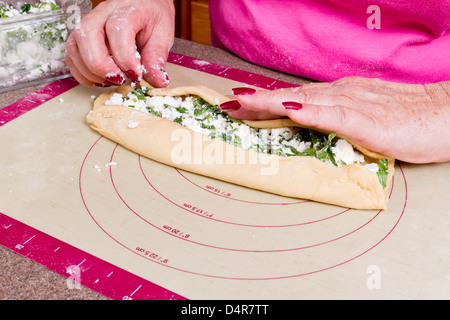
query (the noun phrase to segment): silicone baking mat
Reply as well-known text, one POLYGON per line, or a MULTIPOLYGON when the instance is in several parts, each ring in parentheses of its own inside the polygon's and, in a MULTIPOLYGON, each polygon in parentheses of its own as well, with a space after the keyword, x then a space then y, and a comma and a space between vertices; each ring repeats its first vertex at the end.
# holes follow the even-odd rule
MULTIPOLYGON (((450 163, 415 166, 398 162, 388 210, 362 211, 273 195, 196 175, 157 163, 133 153, 92 131, 84 120, 92 106, 93 98, 106 89, 78 86, 72 78, 55 82, 14 104, 0 111, 0 244, 5 246, 113 299, 324 299, 343 298, 394 299, 449 298, 449 251, 450 163)), ((167 67, 173 86, 202 84, 229 95, 233 87, 248 85, 270 89, 292 86, 288 83, 172 53, 167 67)))

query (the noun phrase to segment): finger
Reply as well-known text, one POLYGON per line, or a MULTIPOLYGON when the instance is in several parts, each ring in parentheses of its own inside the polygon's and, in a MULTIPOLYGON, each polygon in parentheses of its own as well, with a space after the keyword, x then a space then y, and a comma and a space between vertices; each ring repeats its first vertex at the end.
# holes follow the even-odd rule
POLYGON ((242 107, 230 110, 229 114, 234 117, 240 119, 255 120, 272 119, 286 116, 286 111, 282 105, 282 101, 293 100, 298 100, 299 97, 295 88, 272 90, 259 90, 243 87, 245 88, 236 88, 232 90, 236 95, 236 101, 242 107))
POLYGON ((134 6, 128 7, 120 7, 113 11, 113 12, 106 22, 105 29, 110 51, 116 64, 132 82, 138 83, 142 80, 143 74, 143 69, 141 66, 141 58, 137 48, 136 41, 137 34, 143 30, 147 24, 147 19, 144 19, 144 15, 134 6))
POLYGON ((89 85, 96 83, 100 84, 104 82, 105 80, 98 76, 92 73, 86 66, 84 62, 79 53, 78 46, 74 38, 69 38, 66 44, 67 53, 65 57, 66 63, 71 71, 73 76, 82 84, 89 85))
POLYGON ((118 85, 125 83, 125 76, 111 57, 105 40, 106 38, 104 28, 105 23, 109 16, 110 9, 107 7, 109 2, 105 2, 103 6, 99 6, 88 15, 84 17, 71 34, 76 42, 79 49, 79 54, 85 65, 94 75, 118 85))
POLYGON ((249 88, 236 88, 232 90, 239 92, 243 89, 244 94, 238 94, 238 98, 237 98, 244 108, 257 111, 268 111, 275 115, 281 116, 285 116, 285 111, 281 104, 284 101, 296 101, 300 103, 310 104, 327 105, 332 106, 337 104, 339 96, 334 91, 330 91, 331 83, 315 83, 296 87, 273 90, 256 90, 250 94, 245 92, 249 88))
POLYGON ((376 136, 380 130, 377 124, 372 118, 361 111, 339 105, 333 106, 324 106, 308 104, 301 104, 291 101, 287 101, 282 103, 286 109, 287 115, 294 121, 302 125, 336 133, 341 135, 355 142, 370 148, 374 146, 371 141, 376 141, 376 136))
POLYGON ((71 73, 74 78, 81 84, 90 86, 94 84, 93 82, 89 80, 80 72, 76 66, 72 61, 69 55, 66 55, 65 57, 65 61, 70 70, 71 73))
POLYGON ((167 87, 170 83, 170 79, 165 69, 168 53, 166 53, 166 49, 162 49, 158 46, 154 44, 153 45, 147 44, 142 51, 142 63, 144 70, 144 78, 153 86, 162 88, 167 87))
POLYGON ((144 77, 150 84, 156 87, 168 87, 170 80, 165 68, 170 48, 172 47, 174 39, 174 26, 173 19, 159 19, 158 21, 151 31, 151 36, 144 38, 138 39, 138 44, 142 49, 141 53, 142 57, 142 64, 144 68, 144 77))
POLYGON ((269 112, 252 110, 249 110, 242 107, 238 100, 231 100, 220 105, 221 110, 225 112, 229 115, 237 119, 248 120, 267 120, 276 118, 280 117, 274 115, 269 112))

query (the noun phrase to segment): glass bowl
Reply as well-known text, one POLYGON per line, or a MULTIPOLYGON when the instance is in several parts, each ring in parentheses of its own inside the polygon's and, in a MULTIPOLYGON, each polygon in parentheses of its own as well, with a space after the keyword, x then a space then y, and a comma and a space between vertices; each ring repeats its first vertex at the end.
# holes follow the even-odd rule
POLYGON ((0 93, 31 85, 48 82, 71 76, 68 68, 65 63, 64 58, 66 51, 65 41, 80 19, 92 9, 92 3, 88 0, 50 0, 0 1, 0 93), (35 6, 40 3, 47 3, 41 10, 35 6))

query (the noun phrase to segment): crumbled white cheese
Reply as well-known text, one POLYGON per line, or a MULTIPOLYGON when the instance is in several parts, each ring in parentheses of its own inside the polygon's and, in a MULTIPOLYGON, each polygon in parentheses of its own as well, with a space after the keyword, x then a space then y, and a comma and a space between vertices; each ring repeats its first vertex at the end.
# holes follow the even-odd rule
POLYGON ((108 163, 104 166, 107 167, 115 166, 118 164, 114 161, 112 161, 108 163))
MULTIPOLYGON (((0 30, 0 87, 10 86, 17 83, 34 80, 48 75, 59 74, 68 71, 67 67, 64 62, 64 58, 66 51, 65 41, 69 35, 65 23, 54 22, 44 23, 32 25, 24 25, 13 28, 0 30)), ((42 0, 35 4, 23 4, 20 10, 14 8, 12 4, 4 5, 0 5, 0 19, 10 18, 16 16, 30 14, 38 12, 50 11, 58 7, 54 0, 42 0)))
POLYGON ((105 104, 110 105, 122 105, 123 101, 123 95, 118 93, 114 93, 109 100, 106 101, 105 104))
MULTIPOLYGON (((176 122, 196 132, 202 133, 212 138, 218 138, 232 144, 249 150, 286 156, 307 155, 317 156, 321 161, 338 166, 364 162, 364 156, 353 148, 346 140, 339 139, 331 144, 322 140, 313 145, 311 141, 302 140, 301 128, 255 129, 241 121, 234 119, 219 111, 217 106, 211 106, 203 101, 198 101, 195 97, 149 96, 144 94, 151 88, 138 87, 125 97, 117 93, 113 94, 106 104, 113 104, 125 106, 176 122)), ((140 123, 130 122, 127 127, 134 128, 140 123)), ((375 169, 371 165, 369 169, 375 169)))
POLYGON ((372 172, 377 173, 379 169, 379 165, 376 163, 370 163, 363 166, 368 169, 368 170, 372 172))
POLYGON ((132 121, 128 123, 128 128, 134 129, 135 128, 139 126, 139 122, 135 121, 132 121))
POLYGON ((353 146, 343 139, 339 139, 336 143, 334 147, 331 148, 335 156, 336 163, 341 161, 345 164, 360 163, 365 161, 364 156, 360 153, 354 150, 353 146))

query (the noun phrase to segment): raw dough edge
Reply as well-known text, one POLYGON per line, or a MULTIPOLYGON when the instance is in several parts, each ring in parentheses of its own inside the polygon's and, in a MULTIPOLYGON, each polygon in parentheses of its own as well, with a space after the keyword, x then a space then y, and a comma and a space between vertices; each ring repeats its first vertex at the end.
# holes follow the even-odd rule
MULTIPOLYGON (((386 209, 389 197, 395 165, 395 160, 355 145, 365 156, 373 159, 388 158, 389 162, 389 172, 385 190, 381 185, 376 174, 357 164, 340 167, 334 167, 312 157, 283 157, 259 153, 234 146, 217 139, 211 139, 205 135, 195 132, 169 120, 129 108, 104 104, 115 92, 105 92, 95 100, 93 110, 87 115, 86 120, 94 130, 113 141, 132 151, 155 161, 187 171, 247 187, 288 197, 305 199, 357 209, 386 209), (182 163, 174 160, 173 150, 179 150, 180 147, 190 151, 192 161, 195 155, 202 161, 182 163), (214 150, 224 151, 222 159, 211 157, 217 161, 206 160, 205 156, 214 150), (268 171, 276 165, 278 169, 275 174, 261 174, 268 171), (178 138, 184 137, 187 144, 182 146, 180 139, 175 139, 174 132, 178 138), (127 126, 131 122, 140 124, 134 128, 127 126), (195 141, 201 141, 200 149, 196 148, 195 141)), ((230 99, 205 86, 187 86, 164 89, 151 89, 147 95, 169 95, 174 96, 193 95, 201 97, 210 104, 217 105, 230 99)), ((279 127, 280 123, 285 126, 291 122, 281 118, 281 121, 274 120, 250 122, 255 127, 279 127)), ((126 96, 133 88, 129 86, 121 86, 115 91, 126 96)))

